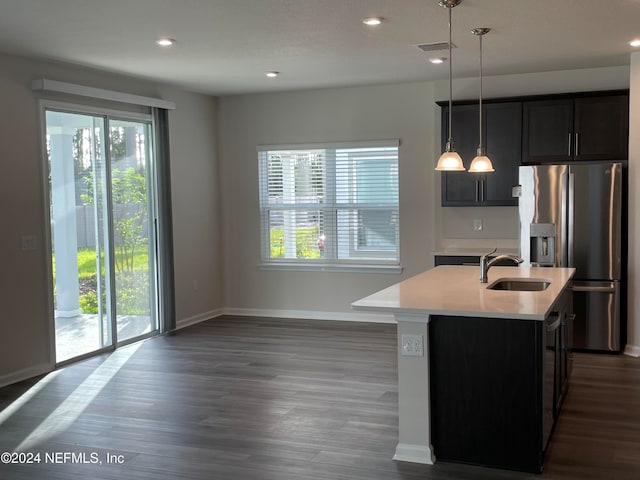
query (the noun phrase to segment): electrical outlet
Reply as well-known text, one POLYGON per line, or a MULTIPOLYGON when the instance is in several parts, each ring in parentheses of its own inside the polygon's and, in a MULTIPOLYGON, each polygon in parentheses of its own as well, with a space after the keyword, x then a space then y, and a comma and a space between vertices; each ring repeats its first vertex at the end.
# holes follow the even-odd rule
POLYGON ((423 345, 423 335, 401 335, 402 356, 424 356, 423 345))
POLYGON ((37 237, 34 235, 29 234, 25 235, 22 235, 20 241, 21 239, 21 250, 24 251, 32 251, 37 249, 37 237))
POLYGON ((477 231, 481 231, 483 228, 482 219, 474 219, 473 224, 474 230, 477 231))

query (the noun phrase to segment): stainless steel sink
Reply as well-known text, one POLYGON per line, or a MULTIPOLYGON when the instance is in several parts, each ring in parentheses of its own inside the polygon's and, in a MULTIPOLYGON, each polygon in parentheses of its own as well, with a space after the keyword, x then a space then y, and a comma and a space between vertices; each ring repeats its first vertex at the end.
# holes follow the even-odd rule
POLYGON ((544 279, 530 278, 500 278, 489 285, 486 289, 495 290, 520 291, 543 291, 550 285, 550 281, 544 279))

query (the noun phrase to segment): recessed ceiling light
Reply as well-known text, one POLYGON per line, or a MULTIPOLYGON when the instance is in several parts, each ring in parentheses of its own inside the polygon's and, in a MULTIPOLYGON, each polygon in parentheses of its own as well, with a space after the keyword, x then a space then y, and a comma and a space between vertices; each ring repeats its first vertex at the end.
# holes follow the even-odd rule
POLYGON ((279 72, 275 71, 267 71, 269 72, 265 72, 265 75, 270 78, 274 78, 278 76, 279 74, 279 72))
POLYGON ((640 45, 640 39, 635 39, 629 42, 629 44, 630 46, 635 47, 639 47, 640 45))
POLYGON ((173 46, 176 42, 176 40, 168 37, 160 37, 156 42, 159 46, 166 47, 173 46))
POLYGON ((370 18, 366 18, 362 21, 365 25, 370 26, 377 26, 384 22, 384 18, 380 17, 368 17, 370 18))
POLYGON ((436 57, 434 58, 430 58, 429 61, 433 64, 441 64, 445 62, 446 60, 446 58, 442 57, 436 57))

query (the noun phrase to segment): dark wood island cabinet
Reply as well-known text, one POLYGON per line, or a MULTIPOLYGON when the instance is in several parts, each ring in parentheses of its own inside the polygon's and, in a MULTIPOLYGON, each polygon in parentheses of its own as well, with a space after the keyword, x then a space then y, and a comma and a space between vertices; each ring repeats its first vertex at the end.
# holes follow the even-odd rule
POLYGON ((392 313, 397 324, 398 376, 398 441, 393 458, 398 461, 432 464, 437 461, 450 461, 540 473, 551 433, 561 408, 571 364, 569 339, 571 318, 571 280, 576 270, 572 268, 516 267, 492 266, 488 272, 488 283, 480 283, 476 266, 442 265, 402 281, 353 303, 353 309, 381 313, 392 313), (513 287, 512 283, 525 282, 529 287, 513 287))
POLYGON ((554 306, 545 321, 434 315, 429 324, 431 379, 432 439, 435 457, 441 460, 467 463, 539 473, 542 469, 545 451, 562 404, 570 372, 571 350, 565 339, 572 319, 570 309, 571 291, 567 290, 554 306))

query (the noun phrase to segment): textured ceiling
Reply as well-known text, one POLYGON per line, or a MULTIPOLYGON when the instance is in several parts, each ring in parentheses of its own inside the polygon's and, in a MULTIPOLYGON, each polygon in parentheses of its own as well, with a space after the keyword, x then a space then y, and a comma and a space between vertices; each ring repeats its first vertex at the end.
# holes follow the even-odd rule
MULTIPOLYGON (((414 45, 447 40, 447 10, 431 0, 0 0, 0 52, 63 61, 180 85, 188 89, 217 95, 443 79, 447 77, 447 65, 434 66, 427 61, 430 55, 414 45), (375 29, 365 27, 360 21, 367 16, 384 16, 387 21, 375 29), (161 49, 153 43, 160 36, 171 36, 179 42, 171 49, 161 49), (263 72, 272 70, 282 72, 277 79, 267 79, 263 72)), ((487 75, 626 65, 633 50, 626 42, 640 35, 640 0, 465 0, 453 10, 454 76, 475 76, 478 68, 478 39, 469 31, 475 27, 491 27, 492 31, 484 39, 484 68, 487 75)))

